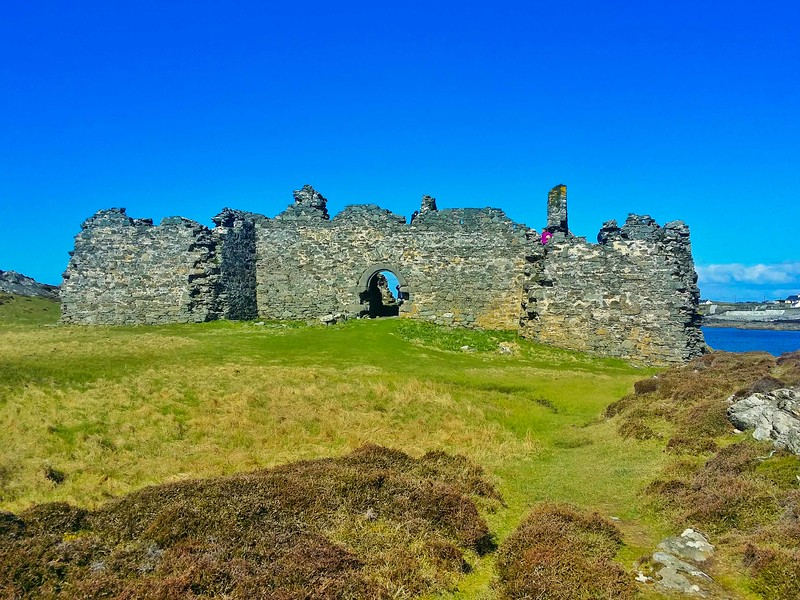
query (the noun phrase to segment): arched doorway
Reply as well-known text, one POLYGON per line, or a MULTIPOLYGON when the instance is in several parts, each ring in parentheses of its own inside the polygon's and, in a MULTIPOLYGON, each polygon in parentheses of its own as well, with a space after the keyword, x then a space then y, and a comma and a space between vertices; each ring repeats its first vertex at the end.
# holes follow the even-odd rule
POLYGON ((358 289, 360 308, 360 314, 374 318, 393 316, 398 316, 403 309, 405 304, 409 301, 409 294, 406 280, 395 266, 387 264, 377 264, 366 270, 359 280, 358 289))

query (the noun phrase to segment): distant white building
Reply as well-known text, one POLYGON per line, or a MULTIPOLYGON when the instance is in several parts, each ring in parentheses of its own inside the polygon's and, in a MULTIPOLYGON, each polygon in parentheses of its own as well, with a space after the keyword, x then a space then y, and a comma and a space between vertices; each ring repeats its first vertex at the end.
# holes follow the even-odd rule
POLYGON ((781 301, 782 304, 787 305, 792 308, 800 308, 800 295, 795 294, 793 295, 789 295, 785 300, 781 301))

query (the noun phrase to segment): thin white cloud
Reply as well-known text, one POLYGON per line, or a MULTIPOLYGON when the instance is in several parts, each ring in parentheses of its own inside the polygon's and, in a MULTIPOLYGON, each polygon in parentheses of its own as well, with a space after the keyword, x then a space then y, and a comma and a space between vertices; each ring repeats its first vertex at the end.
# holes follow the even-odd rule
POLYGON ((697 269, 700 285, 707 284, 740 284, 763 285, 767 286, 800 284, 800 261, 782 263, 747 265, 738 263, 722 264, 715 264, 704 266, 698 266, 697 269))

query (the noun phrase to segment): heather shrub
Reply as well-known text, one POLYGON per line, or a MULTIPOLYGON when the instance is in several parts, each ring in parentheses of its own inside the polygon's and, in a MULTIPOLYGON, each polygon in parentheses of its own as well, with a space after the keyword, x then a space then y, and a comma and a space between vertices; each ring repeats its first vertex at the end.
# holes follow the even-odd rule
POLYGON ((782 381, 770 375, 766 375, 752 383, 752 384, 735 392, 734 395, 735 398, 743 398, 749 396, 754 393, 764 393, 786 387, 786 384, 782 381))
POLYGON ((676 431, 678 435, 709 438, 721 436, 731 432, 733 428, 732 424, 728 421, 726 411, 728 404, 719 398, 701 400, 687 406, 674 418, 677 424, 676 431))
MULTIPOLYGON (((762 352, 741 353, 713 352, 692 360, 684 365, 671 368, 655 377, 634 383, 635 393, 624 397, 607 407, 604 414, 609 418, 622 415, 632 420, 645 421, 656 418, 665 420, 675 426, 668 448, 671 452, 707 452, 713 450, 713 439, 731 433, 733 428, 726 415, 728 397, 741 397, 757 392, 766 392, 800 382, 800 352, 785 354, 777 358, 762 352)), ((620 424, 620 433, 626 437, 637 437, 636 430, 642 428, 634 424, 620 424)))
POLYGON ((626 418, 619 424, 617 429, 619 434, 625 438, 634 438, 640 440, 652 439, 659 436, 657 434, 642 418, 637 418, 626 418))
POLYGON ((9 540, 14 539, 23 535, 25 530, 25 522, 19 517, 12 513, 4 511, 0 511, 0 540, 9 540))
POLYGON ((677 435, 670 438, 665 449, 669 452, 677 454, 685 454, 698 455, 718 451, 718 444, 712 439, 700 436, 695 436, 677 435))
POLYGON ((638 399, 635 395, 631 394, 623 397, 607 406, 602 414, 608 418, 612 418, 617 415, 622 413, 638 402, 638 399))
POLYGON ((54 502, 33 506, 22 512, 20 516, 26 525, 26 531, 27 535, 48 534, 62 534, 79 531, 88 513, 85 509, 72 506, 64 502, 54 502))
POLYGON ((634 383, 634 389, 636 395, 642 395, 654 392, 658 389, 659 385, 659 381, 657 377, 651 377, 651 378, 640 380, 634 383))
POLYGON ((624 413, 633 413, 642 418, 659 417, 675 423, 680 434, 716 436, 731 429, 725 417, 726 399, 738 390, 748 389, 757 381, 768 387, 772 370, 778 370, 778 359, 766 353, 755 352, 748 353, 713 352, 694 359, 687 364, 669 369, 655 377, 639 381, 634 384, 635 393, 627 396, 607 407, 605 416, 610 417, 624 413))
MULTIPOLYGON (((722 449, 714 455, 701 467, 684 476, 655 480, 644 490, 656 506, 670 511, 682 525, 698 526, 702 529, 719 533, 736 530, 741 531, 750 530, 773 521, 783 510, 781 502, 791 484, 777 485, 769 469, 765 472, 761 466, 783 460, 781 456, 769 456, 770 445, 748 439, 722 449)), ((796 466, 798 459, 792 458, 796 466)))
POLYGON ((632 598, 635 592, 631 577, 613 559, 621 544, 620 532, 614 525, 596 514, 584 513, 571 506, 545 503, 538 505, 501 546, 498 552, 497 565, 499 596, 504 599, 540 598, 554 600, 565 600, 599 598, 632 598))
POLYGON ((186 481, 150 487, 120 498, 91 512, 62 503, 34 506, 18 515, 0 513, 0 597, 29 598, 131 598, 150 599, 206 597, 245 598, 382 598, 429 593, 447 588, 469 568, 464 551, 484 552, 493 549, 492 537, 473 500, 497 504, 501 499, 479 469, 462 458, 433 452, 418 459, 380 446, 365 446, 343 458, 296 462, 272 469, 207 480, 186 481))
POLYGON ((800 597, 800 555, 797 550, 800 543, 800 493, 797 488, 800 459, 784 451, 776 451, 769 442, 757 442, 747 435, 740 441, 726 446, 733 428, 726 416, 727 399, 768 392, 800 383, 800 351, 774 358, 764 353, 735 353, 714 352, 659 374, 656 386, 648 380, 636 383, 635 392, 607 408, 606 417, 622 416, 617 429, 622 436, 635 437, 638 430, 658 419, 672 425, 672 433, 665 450, 682 456, 666 466, 661 475, 646 487, 644 493, 653 508, 673 522, 675 527, 694 527, 710 533, 718 540, 720 552, 730 552, 729 559, 742 560, 751 579, 750 589, 763 597, 787 600, 800 597), (709 454, 709 458, 702 463, 698 457, 709 454))
POLYGON ((744 553, 743 561, 753 579, 752 584, 752 589, 763 597, 773 600, 795 600, 800 597, 800 553, 797 549, 760 547, 752 544, 748 544, 744 553))
POLYGON ((794 351, 796 352, 786 353, 777 358, 774 374, 789 385, 795 385, 800 383, 800 351, 794 351))

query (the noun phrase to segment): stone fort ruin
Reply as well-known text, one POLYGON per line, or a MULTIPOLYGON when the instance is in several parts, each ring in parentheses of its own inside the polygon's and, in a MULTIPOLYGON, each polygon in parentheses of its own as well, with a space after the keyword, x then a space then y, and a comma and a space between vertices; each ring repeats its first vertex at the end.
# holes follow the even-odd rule
POLYGON ((331 219, 323 196, 308 185, 294 192, 294 203, 274 218, 225 208, 214 220, 214 229, 180 217, 167 217, 156 227, 150 219, 130 219, 123 209, 101 210, 83 223, 62 284, 62 322, 76 324, 147 324, 259 319, 317 319, 321 317, 393 314, 448 325, 513 330, 530 339, 564 348, 658 363, 685 361, 705 350, 698 311, 699 294, 687 226, 679 220, 659 227, 650 217, 630 215, 622 227, 610 220, 601 227, 597 245, 572 235, 568 229, 566 186, 558 185, 549 192, 545 244, 537 231, 510 219, 500 209, 437 209, 436 200, 426 195, 411 220, 372 204, 348 206, 331 219), (397 277, 397 300, 393 306, 382 274, 388 272, 397 277))

